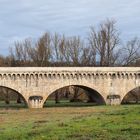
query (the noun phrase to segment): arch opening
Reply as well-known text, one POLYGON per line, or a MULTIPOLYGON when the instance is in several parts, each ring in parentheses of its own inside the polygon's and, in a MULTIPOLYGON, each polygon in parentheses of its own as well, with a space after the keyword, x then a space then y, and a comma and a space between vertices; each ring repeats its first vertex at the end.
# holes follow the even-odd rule
POLYGON ((0 108, 25 108, 27 107, 27 103, 25 99, 22 95, 23 94, 21 94, 17 91, 11 88, 3 86, 0 86, 0 108))
POLYGON ((133 89, 126 94, 122 100, 121 104, 140 104, 140 87, 137 87, 133 89))
POLYGON ((50 94, 44 104, 44 107, 70 107, 75 106, 73 107, 88 106, 103 105, 105 104, 105 100, 104 99, 101 95, 100 93, 95 90, 85 86, 79 85, 69 85, 71 86, 66 86, 58 89, 54 91, 54 92, 50 94))

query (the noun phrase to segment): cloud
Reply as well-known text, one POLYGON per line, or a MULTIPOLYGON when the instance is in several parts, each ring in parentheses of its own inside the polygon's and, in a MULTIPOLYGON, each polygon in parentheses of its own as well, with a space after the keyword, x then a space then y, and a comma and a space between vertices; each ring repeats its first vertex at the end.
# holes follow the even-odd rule
POLYGON ((96 25, 103 20, 107 18, 114 18, 117 20, 119 29, 122 33, 122 37, 126 39, 136 35, 140 36, 140 27, 139 29, 140 21, 139 11, 140 1, 138 0, 133 1, 131 0, 74 0, 37 0, 39 1, 31 0, 0 0, 0 34, 1 32, 0 39, 0 53, 6 53, 7 48, 17 39, 23 39, 27 37, 31 37, 35 38, 41 35, 45 31, 65 33, 68 35, 74 35, 74 34, 78 35, 85 36, 87 32, 90 25, 96 25))

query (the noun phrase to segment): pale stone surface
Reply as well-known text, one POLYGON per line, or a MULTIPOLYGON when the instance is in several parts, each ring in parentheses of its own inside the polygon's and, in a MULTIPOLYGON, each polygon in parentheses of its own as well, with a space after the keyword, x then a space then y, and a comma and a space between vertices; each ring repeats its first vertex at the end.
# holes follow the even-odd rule
POLYGON ((107 105, 108 104, 120 104, 125 95, 130 91, 140 86, 140 67, 43 67, 14 67, 16 68, 10 67, 11 68, 5 67, 1 67, 0 70, 0 86, 7 87, 14 90, 18 92, 23 96, 27 103, 30 108, 39 108, 43 107, 43 105, 48 96, 56 90, 63 87, 73 85, 82 86, 90 88, 96 90, 103 98, 107 105), (107 98, 108 95, 119 95, 121 99, 117 99, 109 100, 112 102, 110 103, 107 98), (32 96, 39 96, 43 98, 41 99, 32 99, 32 101, 28 100, 32 96))

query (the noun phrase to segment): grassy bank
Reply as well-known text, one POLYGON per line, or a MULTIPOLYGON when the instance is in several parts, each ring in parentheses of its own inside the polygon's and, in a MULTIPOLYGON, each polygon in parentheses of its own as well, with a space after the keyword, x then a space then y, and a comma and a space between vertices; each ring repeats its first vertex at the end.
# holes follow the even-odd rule
POLYGON ((0 109, 0 140, 67 140, 124 140, 140 140, 140 105, 127 105, 125 106, 104 106, 82 107, 56 107, 40 109, 35 110, 23 109, 0 109))

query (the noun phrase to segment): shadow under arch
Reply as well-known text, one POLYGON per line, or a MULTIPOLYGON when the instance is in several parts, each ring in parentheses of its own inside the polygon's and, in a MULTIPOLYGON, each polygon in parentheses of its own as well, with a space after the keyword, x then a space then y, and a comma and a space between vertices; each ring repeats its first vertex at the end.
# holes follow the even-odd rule
POLYGON ((89 97, 93 99, 97 104, 95 105, 105 105, 106 103, 104 97, 96 90, 90 87, 82 85, 76 85, 78 84, 74 85, 69 85, 61 87, 56 89, 52 92, 50 93, 48 97, 44 100, 44 102, 43 106, 45 106, 45 104, 50 96, 57 91, 61 89, 62 89, 73 86, 76 87, 78 87, 88 92, 84 93, 89 97))
POLYGON ((140 86, 136 87, 128 91, 124 96, 121 101, 121 104, 138 104, 139 103, 140 105, 140 86))
MULTIPOLYGON (((23 102, 26 108, 27 106, 28 108, 28 104, 26 100, 22 94, 16 90, 10 87, 6 86, 1 86, 0 84, 0 95, 4 94, 5 93, 1 93, 3 89, 8 91, 5 92, 8 92, 8 96, 12 94, 12 95, 16 95, 20 97, 23 102), (12 93, 9 93, 9 91, 12 91, 12 93)), ((10 105, 9 106, 10 108, 10 105)), ((17 107, 18 107, 18 106, 17 105, 17 107)))

